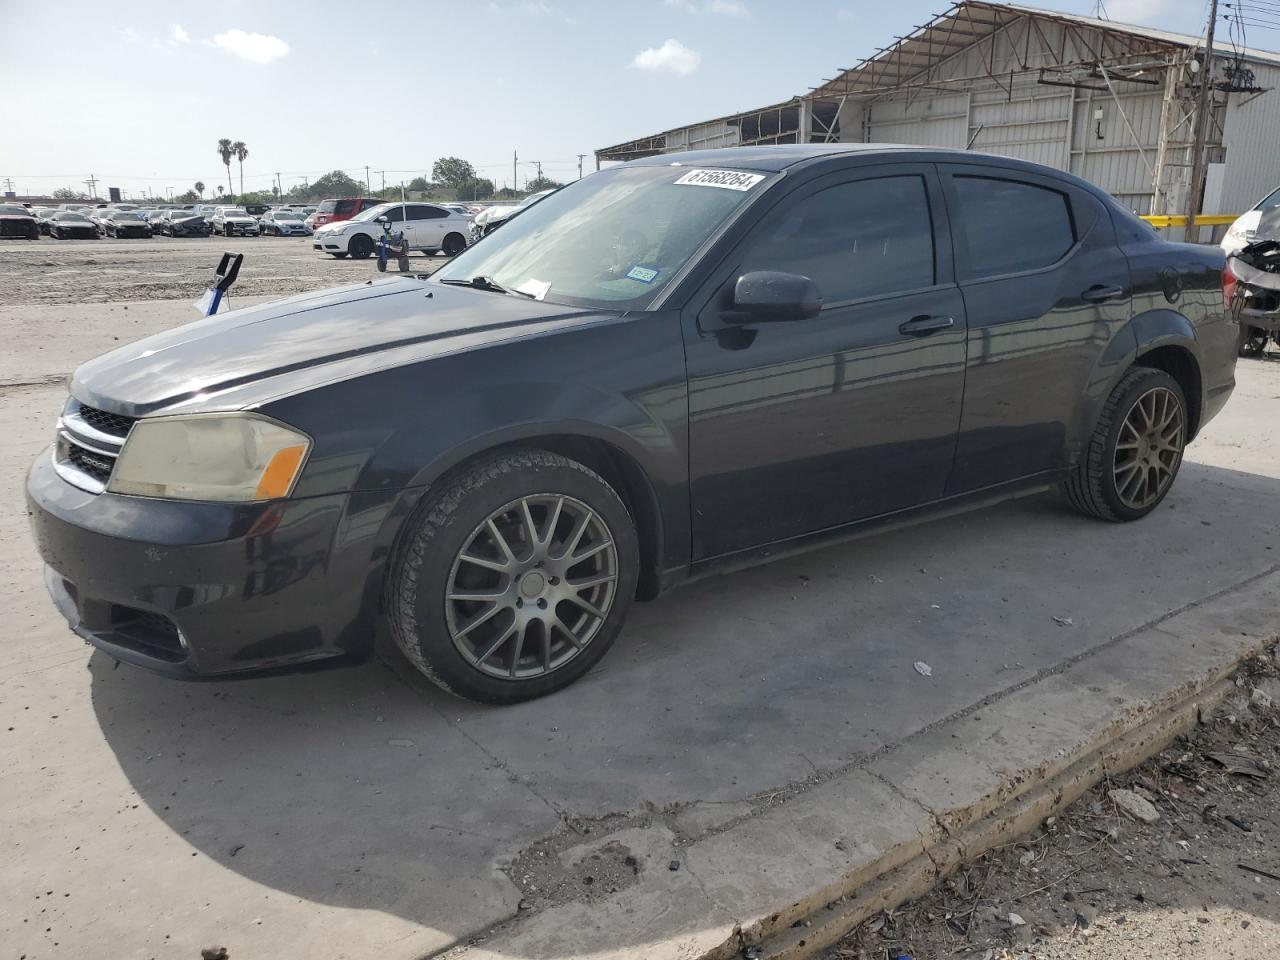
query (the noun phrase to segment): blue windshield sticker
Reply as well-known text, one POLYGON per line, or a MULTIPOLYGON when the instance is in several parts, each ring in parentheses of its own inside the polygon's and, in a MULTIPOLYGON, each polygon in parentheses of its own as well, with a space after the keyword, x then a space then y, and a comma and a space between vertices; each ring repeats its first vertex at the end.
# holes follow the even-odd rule
POLYGON ((629 278, 645 283, 650 283, 657 277, 659 270, 639 266, 635 266, 625 275, 629 278))

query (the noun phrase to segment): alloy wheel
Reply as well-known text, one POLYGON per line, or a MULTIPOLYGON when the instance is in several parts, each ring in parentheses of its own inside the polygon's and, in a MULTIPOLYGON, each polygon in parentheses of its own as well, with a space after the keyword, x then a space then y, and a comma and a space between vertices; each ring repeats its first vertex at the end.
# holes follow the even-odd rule
POLYGON ((1141 510, 1156 502, 1164 495, 1175 476, 1181 459, 1186 436, 1185 416, 1180 398, 1166 387, 1155 387, 1137 397, 1122 423, 1114 454, 1113 475, 1116 492, 1123 504, 1132 509, 1141 510))
POLYGON ((446 623, 455 647, 472 666, 491 676, 511 680, 526 680, 554 672, 576 657, 597 636, 613 605, 618 579, 618 556, 613 536, 601 515, 580 500, 560 494, 544 493, 522 497, 492 512, 465 540, 451 567, 445 601, 446 623))

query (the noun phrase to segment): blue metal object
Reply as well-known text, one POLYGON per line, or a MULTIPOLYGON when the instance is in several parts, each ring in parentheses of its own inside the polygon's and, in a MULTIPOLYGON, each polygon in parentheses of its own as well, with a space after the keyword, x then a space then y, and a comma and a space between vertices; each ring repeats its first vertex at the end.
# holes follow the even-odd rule
POLYGON ((399 231, 392 233, 390 227, 390 221, 385 217, 379 217, 382 228, 382 235, 379 241, 377 263, 378 272, 386 272, 388 260, 394 256, 397 260, 397 265, 400 272, 409 272, 410 268, 408 255, 409 251, 403 233, 399 231))
POLYGON ((217 313, 226 291, 234 284, 243 261, 244 255, 224 252, 215 273, 215 281, 210 290, 211 295, 205 315, 212 316, 217 313))

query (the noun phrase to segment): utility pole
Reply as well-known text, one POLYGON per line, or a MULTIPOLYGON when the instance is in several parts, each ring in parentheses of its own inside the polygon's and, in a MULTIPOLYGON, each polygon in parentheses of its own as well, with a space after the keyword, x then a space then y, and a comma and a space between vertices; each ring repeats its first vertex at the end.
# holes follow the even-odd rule
POLYGON ((96 199, 96 188, 97 179, 91 174, 89 178, 84 183, 89 187, 90 197, 92 199, 96 199))
POLYGON ((1193 145, 1192 169, 1186 208, 1187 222, 1183 240, 1192 243, 1199 243, 1199 228, 1195 221, 1202 202, 1205 179, 1205 146, 1207 140, 1212 87, 1215 30, 1218 13, 1218 0, 1210 0, 1210 10, 1206 36, 1204 57, 1200 72, 1200 82, 1193 145))
POLYGON ((581 179, 583 175, 583 162, 586 155, 581 153, 577 155, 578 163, 578 179, 581 179))
POLYGON ((381 183, 381 190, 384 191, 386 190, 385 170, 380 171, 381 183))
POLYGON ((277 189, 277 197, 283 200, 283 191, 280 171, 275 173, 277 189))
POLYGON ((13 187, 11 178, 5 177, 5 189, 6 193, 13 192, 13 187))
POLYGON ((513 149, 513 171, 512 190, 518 192, 518 154, 513 149))
POLYGON ((370 173, 370 169, 369 165, 366 165, 366 184, 367 188, 370 193, 372 192, 371 186, 370 173))

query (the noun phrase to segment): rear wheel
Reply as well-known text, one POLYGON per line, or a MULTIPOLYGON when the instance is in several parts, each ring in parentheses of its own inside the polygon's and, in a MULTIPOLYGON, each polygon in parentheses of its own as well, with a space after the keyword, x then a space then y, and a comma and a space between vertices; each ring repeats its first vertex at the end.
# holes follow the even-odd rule
POLYGON ((388 609, 393 637, 410 661, 435 683, 465 698, 492 703, 513 703, 545 695, 573 683, 599 661, 618 634, 635 591, 639 552, 632 520, 618 495, 602 478, 578 462, 542 450, 526 450, 495 456, 460 472, 421 507, 409 527, 390 568, 388 609))
POLYGON ((1132 521, 1147 515, 1165 498, 1178 472, 1189 430, 1186 399, 1178 382, 1162 370, 1135 366, 1121 379, 1107 400, 1095 430, 1063 490, 1071 504, 1082 513, 1111 521, 1132 521))
POLYGON ((462 234, 456 232, 448 234, 444 239, 443 244, 444 253, 451 258, 462 252, 466 247, 466 241, 462 234))
POLYGON ((374 248, 374 244, 371 238, 364 234, 356 234, 351 239, 349 243, 348 252, 353 259, 367 259, 373 252, 374 248))

